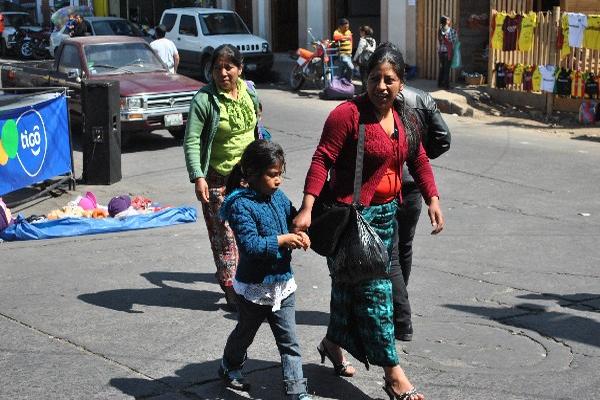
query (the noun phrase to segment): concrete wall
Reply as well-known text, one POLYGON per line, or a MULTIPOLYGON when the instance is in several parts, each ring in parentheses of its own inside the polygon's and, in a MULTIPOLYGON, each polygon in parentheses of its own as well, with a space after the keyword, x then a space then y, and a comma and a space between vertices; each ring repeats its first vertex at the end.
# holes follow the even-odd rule
POLYGON ((417 37, 416 20, 416 1, 406 0, 381 0, 381 41, 389 41, 399 46, 405 58, 405 62, 412 65, 416 64, 416 41, 417 37))
POLYGON ((311 28, 313 36, 317 39, 330 38, 333 32, 329 26, 329 1, 325 0, 298 0, 298 42, 300 47, 307 47, 311 41, 310 37, 307 33, 307 29, 311 28))

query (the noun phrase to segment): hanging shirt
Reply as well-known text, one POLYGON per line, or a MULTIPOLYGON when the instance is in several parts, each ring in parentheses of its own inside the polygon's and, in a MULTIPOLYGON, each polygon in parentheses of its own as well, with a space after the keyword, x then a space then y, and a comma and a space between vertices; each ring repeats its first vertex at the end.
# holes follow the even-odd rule
POLYGON ((587 16, 583 14, 579 13, 567 13, 568 17, 569 27, 569 45, 572 47, 581 48, 583 40, 584 32, 587 26, 587 16))
POLYGON ((523 90, 524 90, 529 92, 533 90, 533 75, 535 68, 535 66, 526 66, 523 73, 523 90))
MULTIPOLYGON (((564 58, 571 53, 571 49, 569 45, 569 25, 568 14, 564 13, 561 18, 561 25, 560 29, 562 33, 562 44, 560 48, 560 58, 564 58)), ((560 37, 559 39, 556 43, 560 42, 560 37)))
POLYGON ((503 25, 504 21, 507 16, 507 14, 503 12, 500 12, 495 15, 493 31, 492 38, 492 49, 503 50, 503 25))
POLYGON ((496 66, 496 87, 499 88, 506 88, 506 75, 505 64, 503 63, 497 63, 496 66))
POLYGON ((537 69, 540 71, 542 78, 541 86, 541 90, 545 92, 553 93, 555 88, 555 77, 556 67, 553 65, 544 65, 546 66, 541 66, 537 69))
POLYGON ((585 87, 585 93, 587 97, 592 98, 597 98, 599 94, 599 87, 597 79, 594 73, 589 73, 586 80, 585 87))
POLYGON ((505 82, 507 86, 510 85, 512 85, 514 82, 514 74, 515 66, 511 64, 507 64, 505 67, 505 82))
POLYGON ((525 70, 525 66, 523 64, 519 63, 515 66, 513 79, 515 85, 519 86, 522 84, 523 80, 523 75, 525 70))
POLYGON ((578 98, 583 98, 585 93, 585 79, 582 72, 580 70, 572 71, 572 89, 571 96, 578 98))
POLYGON ((596 50, 600 50, 600 15, 587 15, 587 28, 584 33, 583 47, 596 50))
POLYGON ((519 28, 523 17, 522 15, 517 15, 513 17, 507 16, 504 21, 502 31, 503 29, 503 51, 512 51, 516 50, 517 46, 517 41, 519 28))
POLYGON ((542 75, 540 69, 540 67, 536 67, 533 72, 532 77, 532 90, 536 92, 540 92, 541 91, 542 79, 542 75))
POLYGON ((556 83, 556 94, 563 96, 570 96, 571 94, 572 85, 571 70, 565 68, 561 68, 557 74, 556 83))
POLYGON ((531 51, 533 49, 534 37, 534 30, 537 24, 537 14, 534 12, 529 12, 523 16, 521 24, 521 28, 519 33, 518 44, 518 48, 520 51, 527 52, 531 51))

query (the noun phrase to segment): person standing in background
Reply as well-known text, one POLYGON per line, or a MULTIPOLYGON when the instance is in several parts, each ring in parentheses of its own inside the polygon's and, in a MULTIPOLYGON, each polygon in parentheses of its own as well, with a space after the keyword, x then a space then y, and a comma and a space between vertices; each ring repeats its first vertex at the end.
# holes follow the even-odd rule
POLYGON ((166 27, 162 24, 155 27, 156 40, 155 40, 149 45, 157 55, 166 65, 170 73, 174 74, 177 70, 180 59, 177 48, 171 40, 165 37, 166 31, 166 27))
POLYGON ((340 68, 341 70, 339 76, 345 77, 349 80, 351 80, 354 67, 352 60, 352 33, 350 30, 349 20, 345 18, 341 18, 338 22, 338 28, 334 31, 333 40, 338 43, 340 59, 340 68))
POLYGON ((376 40, 372 37, 373 33, 372 28, 366 25, 364 25, 359 28, 360 38, 355 54, 352 60, 358 64, 362 83, 362 93, 366 92, 367 82, 367 75, 368 77, 367 68, 368 62, 376 47, 376 40))
POLYGON ((458 40, 458 36, 455 30, 451 26, 451 19, 446 16, 441 16, 440 21, 440 26, 438 30, 438 48, 439 64, 438 86, 439 88, 450 89, 450 68, 452 60, 454 47, 458 40))

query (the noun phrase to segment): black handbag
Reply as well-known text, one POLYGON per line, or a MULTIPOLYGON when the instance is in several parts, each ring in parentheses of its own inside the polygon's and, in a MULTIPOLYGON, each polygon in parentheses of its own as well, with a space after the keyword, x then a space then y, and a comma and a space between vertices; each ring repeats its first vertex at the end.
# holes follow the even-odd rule
MULTIPOLYGON (((311 224, 307 232, 311 240, 311 248, 319 254, 326 257, 330 257, 334 255, 338 245, 339 240, 347 225, 351 214, 351 205, 337 202, 331 191, 329 181, 326 181, 321 192, 315 200, 311 214, 311 224)), ((354 181, 353 204, 359 204, 362 179, 362 174, 364 150, 365 130, 364 125, 360 123, 357 147, 356 163, 354 181)))

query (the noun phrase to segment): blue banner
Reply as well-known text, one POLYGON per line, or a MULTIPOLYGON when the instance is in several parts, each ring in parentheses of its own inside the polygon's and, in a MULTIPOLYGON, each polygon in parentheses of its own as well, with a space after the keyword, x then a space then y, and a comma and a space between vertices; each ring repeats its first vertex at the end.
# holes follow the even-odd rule
POLYGON ((5 111, 0 113, 0 195, 2 195, 57 176, 72 172, 71 150, 66 96, 62 94, 54 99, 43 101, 34 105, 5 111))

